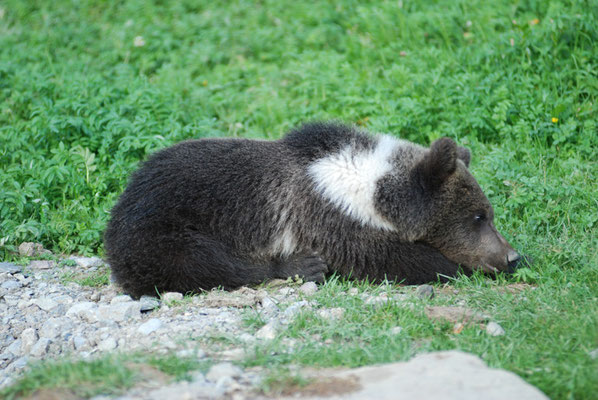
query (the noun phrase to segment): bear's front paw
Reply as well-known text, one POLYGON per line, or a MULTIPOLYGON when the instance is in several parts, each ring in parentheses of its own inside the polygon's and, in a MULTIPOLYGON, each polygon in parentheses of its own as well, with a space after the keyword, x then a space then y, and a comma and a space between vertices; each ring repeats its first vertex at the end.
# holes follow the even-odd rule
POLYGON ((313 281, 319 283, 323 283, 328 270, 328 266, 320 256, 316 255, 309 255, 307 256, 299 256, 289 259, 282 265, 280 278, 286 279, 285 278, 298 276, 305 281, 313 281))

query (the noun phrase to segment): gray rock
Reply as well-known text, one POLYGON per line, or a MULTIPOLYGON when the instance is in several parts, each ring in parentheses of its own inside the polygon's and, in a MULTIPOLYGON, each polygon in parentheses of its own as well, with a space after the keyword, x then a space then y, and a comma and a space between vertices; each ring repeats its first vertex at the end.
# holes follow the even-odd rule
POLYGON ((386 293, 382 293, 382 294, 375 296, 367 296, 365 299, 364 303, 368 305, 377 306, 385 304, 391 300, 386 293))
POLYGON ((315 282, 307 282, 305 283, 299 287, 299 291, 305 295, 310 296, 316 293, 318 289, 318 288, 315 282))
POLYGON ((593 350, 589 352, 588 351, 588 356, 589 355, 591 359, 597 359, 598 357, 598 348, 597 348, 593 350))
POLYGON ((162 322, 161 320, 156 318, 152 318, 147 321, 139 326, 137 330, 140 333, 144 335, 148 335, 152 333, 158 329, 162 326, 162 322))
POLYGON ((22 344, 22 340, 20 339, 16 339, 18 340, 14 340, 6 349, 5 352, 8 352, 13 355, 13 358, 18 357, 22 355, 22 349, 21 351, 22 344))
POLYGON ((74 260, 78 267, 84 268, 99 267, 103 265, 104 264, 103 260, 98 257, 70 257, 69 259, 74 260))
POLYGON ((292 288, 288 287, 284 287, 280 289, 279 289, 278 293, 283 297, 285 297, 293 294, 296 291, 292 288))
POLYGON ((162 301, 166 303, 171 303, 181 301, 183 300, 183 296, 181 293, 175 292, 169 292, 162 294, 162 301))
POLYGON ((241 376, 243 372, 240 368, 229 362, 224 362, 212 366, 206 375, 206 379, 213 382, 217 382, 224 378, 229 378, 233 379, 237 378, 241 376))
POLYGON ((115 339, 111 337, 110 337, 98 343, 98 349, 102 351, 109 351, 114 349, 117 347, 117 343, 115 339))
POLYGON ((39 331, 39 336, 42 338, 47 338, 51 339, 55 338, 59 336, 64 332, 68 331, 72 326, 72 322, 66 317, 61 317, 59 318, 50 318, 44 322, 39 331))
POLYGON ((21 271, 22 267, 12 263, 8 262, 0 262, 0 273, 4 273, 15 274, 21 271))
POLYGON ((501 336, 505 334, 505 331, 498 323, 494 322, 489 322, 486 327, 486 333, 492 336, 501 336))
POLYGON ((43 260, 33 260, 29 265, 30 268, 34 270, 42 270, 49 269, 53 268, 55 264, 53 261, 43 260))
POLYGON ((290 306, 286 308, 283 314, 288 318, 293 318, 303 310, 310 307, 308 301, 303 300, 294 303, 290 305, 290 306))
POLYGON ((29 360, 29 357, 27 356, 23 356, 13 361, 13 362, 11 365, 17 370, 24 369, 22 368, 26 367, 29 360))
POLYGON ((96 311, 98 307, 96 303, 92 302, 79 302, 71 306, 66 313, 66 316, 73 318, 73 317, 77 317, 92 323, 97 321, 98 319, 96 311))
POLYGON ((145 312, 150 311, 156 309, 160 307, 160 301, 158 298, 144 295, 139 300, 141 308, 140 309, 141 312, 145 312))
POLYGON ((17 280, 7 280, 0 284, 0 288, 6 290, 13 290, 21 288, 23 286, 22 283, 17 280))
POLYGON ((47 254, 52 254, 49 250, 44 249, 42 244, 30 242, 23 242, 18 246, 18 251, 21 256, 31 257, 35 257, 47 254))
POLYGON ((35 345, 33 345, 29 353, 31 356, 40 357, 41 357, 47 354, 49 347, 52 342, 52 340, 48 338, 44 337, 41 337, 37 342, 35 345))
POLYGON ((417 296, 421 299, 425 300, 434 298, 435 294, 434 292, 434 288, 430 285, 421 285, 419 286, 418 286, 415 292, 417 296))
POLYGON ((75 349, 76 350, 80 350, 84 349, 88 347, 88 343, 85 337, 79 336, 74 336, 73 339, 73 345, 75 349))
POLYGON ((305 400, 386 400, 409 399, 462 400, 477 400, 481 398, 491 400, 513 399, 542 400, 548 399, 543 393, 526 382, 514 373, 502 370, 488 368, 482 360, 476 356, 458 351, 444 351, 418 355, 409 361, 382 365, 369 366, 341 371, 335 370, 318 370, 314 384, 336 381, 336 389, 323 395, 297 392, 289 397, 278 397, 284 400, 300 397, 305 400))
POLYGON ((38 340, 38 336, 36 330, 33 328, 27 328, 22 331, 20 336, 21 342, 21 350, 23 354, 29 353, 31 349, 35 344, 38 340))
POLYGON ((345 310, 342 308, 338 307, 336 308, 325 308, 318 311, 318 315, 322 318, 328 320, 336 320, 341 319, 344 314, 345 310))
POLYGON ((73 303, 73 299, 71 296, 67 295, 59 295, 52 298, 52 299, 59 304, 68 305, 72 304, 73 303))
POLYGON ((390 329, 390 333, 393 335, 397 335, 401 333, 403 330, 403 328, 399 326, 396 326, 390 329))
POLYGON ((348 290, 348 294, 352 296, 358 295, 359 294, 359 290, 356 288, 351 288, 348 290))
POLYGON ((143 396, 144 399, 153 400, 176 399, 186 400, 197 399, 219 399, 223 397, 225 393, 225 389, 222 386, 206 384, 202 379, 198 381, 188 382, 184 381, 158 389, 151 391, 143 396))
POLYGON ((59 304, 51 298, 47 297, 43 297, 36 299, 31 302, 36 305, 41 309, 48 312, 55 308, 59 304))
POLYGON ((261 300, 261 304, 264 312, 271 314, 276 314, 279 310, 277 305, 273 299, 269 297, 265 297, 261 300))
POLYGON ((278 333, 280 326, 280 322, 276 320, 272 320, 265 325, 256 332, 255 336, 260 339, 271 340, 275 338, 278 333))
POLYGON ((98 320, 103 321, 111 321, 120 322, 125 321, 131 319, 137 319, 141 317, 140 310, 141 306, 139 302, 135 301, 128 301, 130 302, 125 302, 108 305, 103 305, 97 308, 97 312, 98 320))
POLYGON ((133 301, 133 299, 128 295, 118 295, 111 299, 110 304, 114 304, 128 302, 133 301))

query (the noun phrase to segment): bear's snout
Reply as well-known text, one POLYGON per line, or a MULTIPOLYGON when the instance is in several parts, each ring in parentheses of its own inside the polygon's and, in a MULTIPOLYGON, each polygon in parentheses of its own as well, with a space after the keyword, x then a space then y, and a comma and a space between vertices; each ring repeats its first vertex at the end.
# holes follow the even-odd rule
POLYGON ((513 273, 518 269, 522 267, 531 266, 532 260, 532 258, 528 256, 522 256, 518 254, 517 253, 517 257, 513 259, 509 259, 507 271, 505 272, 509 273, 513 273))

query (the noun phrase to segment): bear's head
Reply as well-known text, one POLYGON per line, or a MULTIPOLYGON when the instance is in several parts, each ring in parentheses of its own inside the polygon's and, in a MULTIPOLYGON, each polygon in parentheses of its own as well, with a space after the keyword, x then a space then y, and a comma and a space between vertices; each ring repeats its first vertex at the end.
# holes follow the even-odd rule
POLYGON ((469 150, 459 146, 451 139, 446 137, 437 140, 408 166, 409 172, 405 178, 405 165, 397 167, 401 172, 384 178, 378 187, 378 203, 383 214, 395 225, 406 240, 413 242, 423 242, 437 249, 451 261, 471 269, 479 268, 487 272, 507 271, 512 272, 522 258, 497 230, 493 223, 494 211, 490 203, 477 182, 468 169, 471 156, 469 150))

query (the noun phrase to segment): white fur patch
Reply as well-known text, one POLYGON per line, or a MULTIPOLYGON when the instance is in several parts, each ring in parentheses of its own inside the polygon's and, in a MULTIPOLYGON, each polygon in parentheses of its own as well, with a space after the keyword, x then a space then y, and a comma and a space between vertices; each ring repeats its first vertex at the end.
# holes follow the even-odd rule
POLYGON ((282 232, 272 243, 271 248, 272 254, 280 255, 284 257, 289 255, 293 253, 296 247, 296 241, 294 236, 292 232, 289 228, 285 228, 282 232))
POLYGON ((308 173, 315 183, 318 191, 346 214, 366 225, 381 229, 392 231, 396 230, 392 224, 379 214, 374 205, 374 197, 377 181, 389 172, 392 168, 390 158, 399 145, 401 141, 390 136, 379 136, 377 144, 374 150, 356 153, 352 147, 348 146, 338 153, 326 157, 316 161, 308 169, 308 173))

